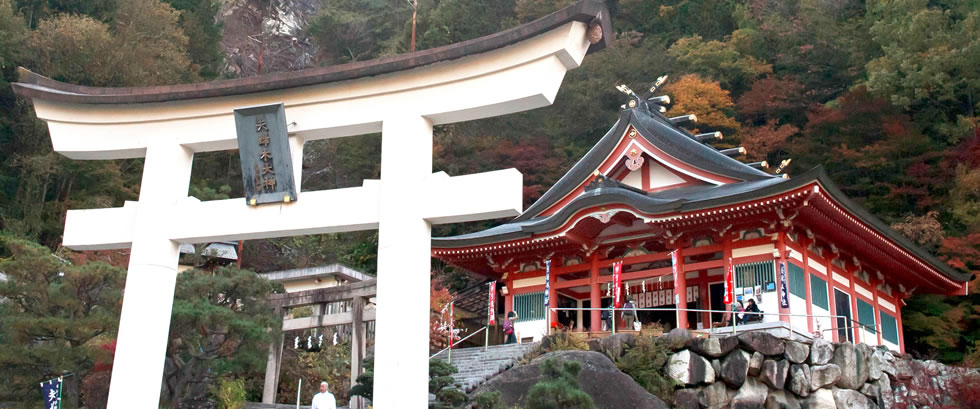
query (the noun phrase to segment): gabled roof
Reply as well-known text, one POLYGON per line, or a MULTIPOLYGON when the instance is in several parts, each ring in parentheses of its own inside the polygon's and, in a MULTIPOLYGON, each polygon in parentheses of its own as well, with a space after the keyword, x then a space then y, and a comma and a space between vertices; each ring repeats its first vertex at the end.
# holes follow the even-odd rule
POLYGON ((756 169, 723 154, 716 149, 694 139, 690 133, 674 125, 667 118, 644 103, 640 103, 634 108, 623 111, 614 125, 584 157, 580 160, 547 191, 521 215, 514 219, 515 222, 528 220, 538 216, 587 181, 612 152, 616 149, 628 128, 636 129, 639 136, 671 157, 693 167, 712 174, 739 181, 751 181, 772 179, 777 177, 756 169))

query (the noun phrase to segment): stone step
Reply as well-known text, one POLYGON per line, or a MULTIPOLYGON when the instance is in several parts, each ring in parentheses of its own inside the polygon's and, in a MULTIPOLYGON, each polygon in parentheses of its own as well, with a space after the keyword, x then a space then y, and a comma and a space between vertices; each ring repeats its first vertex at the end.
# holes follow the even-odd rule
MULTIPOLYGON (((453 375, 455 385, 463 392, 468 393, 490 378, 511 367, 521 358, 534 348, 536 344, 512 344, 491 346, 486 351, 481 347, 458 349, 453 349, 451 362, 459 371, 453 375)), ((449 359, 448 351, 444 351, 434 358, 445 361, 449 359)))

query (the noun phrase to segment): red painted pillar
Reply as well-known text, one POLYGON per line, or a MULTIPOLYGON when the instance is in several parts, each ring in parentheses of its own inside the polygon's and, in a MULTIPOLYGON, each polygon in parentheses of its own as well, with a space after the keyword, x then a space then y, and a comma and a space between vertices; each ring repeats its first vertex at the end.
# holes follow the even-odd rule
MULTIPOLYGON (((677 273, 676 281, 674 283, 674 291, 676 303, 676 308, 687 308, 686 283, 686 277, 684 269, 684 263, 683 246, 678 246, 677 250, 677 265, 675 266, 677 273)), ((689 328, 688 317, 688 311, 677 310, 677 328, 689 328)))
POLYGON ((558 316, 557 311, 552 309, 557 307, 557 287, 553 284, 558 281, 552 277, 552 283, 549 287, 549 300, 550 321, 551 325, 555 325, 558 321, 558 316))
POLYGON ((783 230, 778 233, 778 241, 777 246, 780 256, 778 260, 779 265, 776 266, 777 280, 777 294, 779 305, 780 321, 788 323, 790 322, 790 316, 785 314, 790 314, 790 309, 787 307, 784 308, 781 301, 784 296, 789 300, 789 294, 784 294, 781 283, 784 277, 787 285, 787 290, 788 292, 789 282, 788 274, 789 275, 787 258, 788 256, 788 250, 785 244, 785 238, 786 234, 783 230), (784 267, 785 267, 785 277, 781 275, 784 267))
POLYGON ((899 340, 899 352, 903 354, 906 353, 905 345, 904 340, 904 333, 902 320, 901 305, 903 301, 902 297, 903 295, 899 293, 899 297, 895 297, 896 318, 897 322, 897 332, 899 340))
MULTIPOLYGON (((599 281, 599 277, 598 254, 593 254, 591 262, 590 277, 590 308, 601 308, 601 285, 599 281)), ((601 310, 595 309, 590 311, 590 331, 601 331, 601 310)))

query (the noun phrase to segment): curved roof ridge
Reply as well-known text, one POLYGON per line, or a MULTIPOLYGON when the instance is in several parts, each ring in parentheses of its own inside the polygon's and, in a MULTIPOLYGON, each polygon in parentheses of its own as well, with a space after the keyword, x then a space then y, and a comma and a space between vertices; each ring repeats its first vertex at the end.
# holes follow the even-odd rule
POLYGON ((621 111, 618 119, 604 136, 550 188, 537 200, 520 215, 513 219, 512 222, 528 220, 536 216, 577 188, 606 158, 613 149, 617 146, 620 136, 624 133, 632 115, 632 110, 621 111))
POLYGON ((633 115, 636 120, 633 124, 644 137, 657 147, 685 163, 707 172, 746 181, 778 177, 759 170, 721 153, 719 150, 693 139, 685 133, 683 129, 675 126, 663 115, 648 108, 641 104, 633 110, 639 111, 642 115, 633 115))
POLYGON ((140 87, 93 87, 64 83, 32 72, 24 68, 19 68, 19 82, 11 84, 16 94, 28 98, 43 98, 57 101, 98 104, 147 103, 226 96, 268 91, 335 82, 385 74, 419 67, 498 49, 538 35, 572 21, 591 23, 598 20, 604 34, 601 41, 590 46, 589 53, 608 46, 613 35, 608 11, 603 1, 583 0, 577 3, 531 22, 496 33, 474 39, 435 48, 365 61, 296 71, 268 74, 245 78, 186 84, 140 87))

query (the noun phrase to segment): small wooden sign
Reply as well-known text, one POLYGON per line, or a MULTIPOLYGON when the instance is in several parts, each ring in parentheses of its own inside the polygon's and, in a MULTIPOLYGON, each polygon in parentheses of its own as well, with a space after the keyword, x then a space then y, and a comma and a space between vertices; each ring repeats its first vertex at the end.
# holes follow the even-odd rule
POLYGON ((297 190, 294 183, 292 158, 290 152, 283 103, 234 109, 234 113, 245 194, 246 203, 251 206, 267 203, 291 202, 298 199, 297 190))

